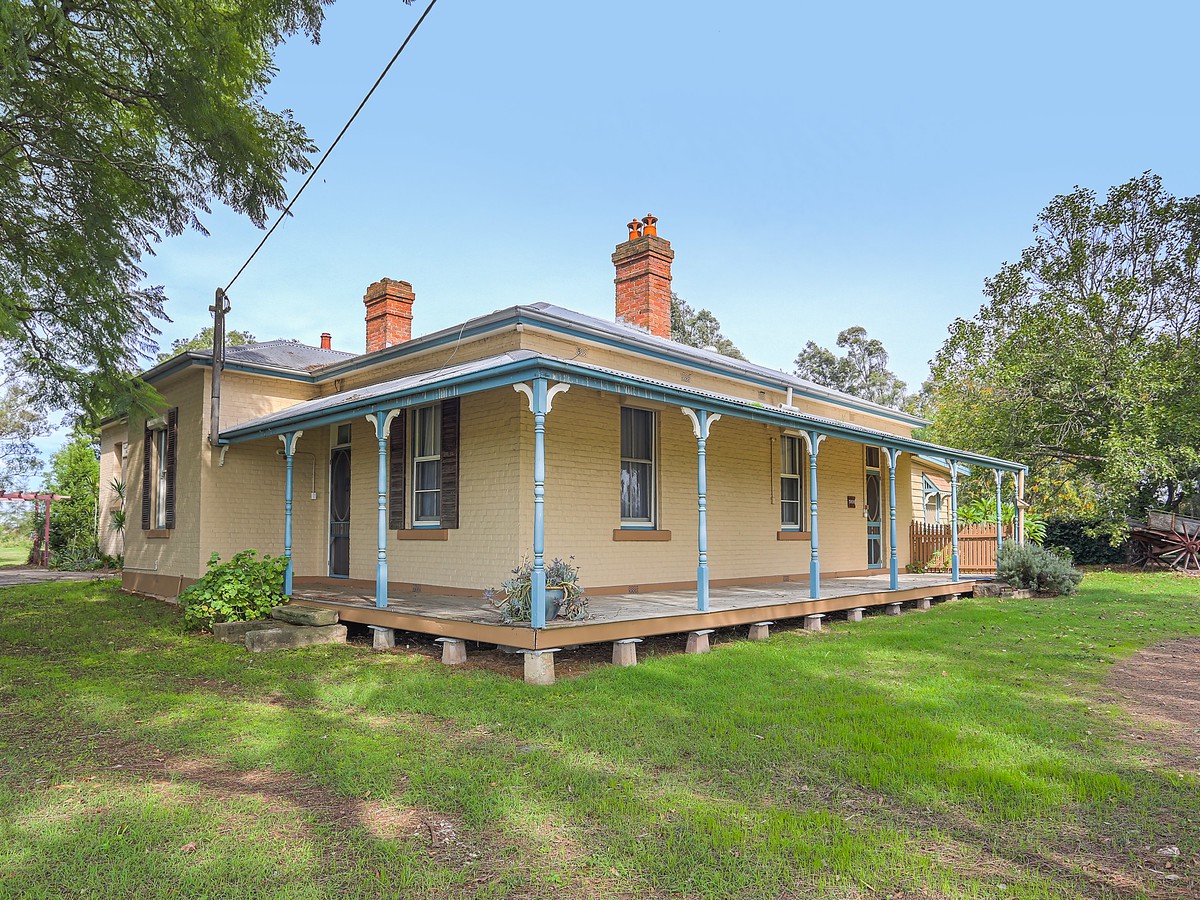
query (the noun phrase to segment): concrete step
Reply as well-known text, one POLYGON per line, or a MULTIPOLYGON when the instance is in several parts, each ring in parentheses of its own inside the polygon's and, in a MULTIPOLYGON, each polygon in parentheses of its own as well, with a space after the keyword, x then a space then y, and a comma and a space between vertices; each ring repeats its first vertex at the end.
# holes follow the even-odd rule
POLYGON ((321 608, 315 608, 300 606, 285 605, 274 607, 271 612, 271 617, 276 620, 295 625, 314 626, 327 626, 337 624, 338 620, 338 614, 336 610, 321 608))
POLYGON ((251 631, 245 635, 245 645, 250 652, 263 652, 290 649, 294 649, 325 644, 347 643, 347 630, 345 625, 307 626, 277 623, 275 627, 251 631))

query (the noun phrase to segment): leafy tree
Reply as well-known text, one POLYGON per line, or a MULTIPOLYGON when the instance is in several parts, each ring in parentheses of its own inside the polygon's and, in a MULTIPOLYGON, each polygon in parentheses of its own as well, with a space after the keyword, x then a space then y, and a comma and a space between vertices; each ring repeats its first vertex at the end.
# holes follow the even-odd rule
POLYGON ((904 399, 906 384, 887 368, 889 357, 881 341, 869 338, 866 329, 861 326, 854 326, 839 332, 836 345, 847 352, 842 356, 809 340, 795 360, 795 374, 814 382, 885 406, 899 407, 904 399))
POLYGON ((13 376, 6 381, 0 379, 0 491, 16 489, 24 486, 25 480, 40 467, 40 461, 32 439, 50 432, 44 412, 36 401, 26 380, 13 376))
POLYGON ((1033 244, 984 283, 987 302, 971 320, 957 319, 933 364, 931 387, 932 439, 1029 463, 1031 499, 1052 514, 1062 511, 1057 502, 1066 493, 1070 505, 1099 512, 1114 537, 1124 531, 1124 517, 1158 504, 1174 507, 1196 491, 1200 476, 1200 393, 1195 385, 1200 366, 1200 198, 1176 198, 1165 191, 1158 177, 1147 173, 1111 189, 1103 200, 1084 187, 1054 198, 1039 216, 1033 244))
MULTIPOLYGON (((185 351, 192 350, 212 350, 214 343, 214 328, 210 326, 203 329, 191 338, 180 338, 173 341, 169 350, 159 353, 157 357, 156 363, 161 363, 185 351)), ((257 343, 255 336, 247 331, 231 330, 226 332, 226 346, 239 346, 257 343)))
POLYGON ((69 500, 55 501, 51 506, 50 529, 50 545, 53 554, 68 553, 75 557, 94 555, 96 550, 96 522, 99 479, 98 443, 95 434, 78 427, 60 450, 52 456, 44 481, 46 491, 71 496, 69 500))
POLYGON ((746 359, 732 341, 722 334, 719 321, 712 312, 706 309, 697 310, 672 291, 671 298, 671 336, 674 341, 690 346, 703 349, 711 348, 723 355, 742 360, 746 359))
POLYGON ((246 0, 240 3, 118 0, 99 4, 47 3, 40 0, 6 0, 0 4, 0 335, 22 368, 36 376, 40 393, 49 401, 95 409, 109 396, 140 388, 139 402, 154 396, 127 378, 155 348, 156 321, 166 320, 163 288, 145 285, 140 261, 156 242, 190 228, 205 232, 201 219, 215 199, 262 225, 286 200, 285 179, 289 172, 307 170, 314 145, 288 111, 274 112, 263 106, 263 94, 274 73, 273 53, 285 38, 300 31, 317 41, 326 0, 246 0))

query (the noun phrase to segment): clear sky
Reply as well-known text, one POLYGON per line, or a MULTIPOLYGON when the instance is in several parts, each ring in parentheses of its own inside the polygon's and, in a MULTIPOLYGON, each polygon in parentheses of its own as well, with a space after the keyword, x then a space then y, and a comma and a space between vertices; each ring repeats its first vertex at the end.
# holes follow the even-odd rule
MULTIPOLYGON (((413 282, 416 335, 515 303, 548 301, 602 317, 613 317, 612 252, 631 216, 654 212, 676 252, 673 287, 694 306, 711 308, 742 352, 758 363, 787 369, 807 339, 831 346, 839 330, 856 323, 883 340, 898 374, 917 388, 952 319, 977 311, 983 280, 1028 245, 1037 213, 1051 197, 1080 184, 1101 190, 1152 168, 1175 194, 1198 194, 1195 46, 1200 7, 1179 3, 865 3, 555 2, 489 3, 442 0, 293 212, 231 292, 231 328, 314 343, 326 329, 339 349, 361 351, 364 341, 362 293, 383 275, 413 282)), ((331 6, 319 46, 295 38, 281 53, 268 104, 292 109, 320 147, 325 148, 418 16, 426 1, 356 0, 331 6)), ((144 268, 171 296, 162 345, 209 324, 208 306, 261 236, 253 226, 225 210, 206 218, 211 237, 190 234, 165 241, 144 268)))

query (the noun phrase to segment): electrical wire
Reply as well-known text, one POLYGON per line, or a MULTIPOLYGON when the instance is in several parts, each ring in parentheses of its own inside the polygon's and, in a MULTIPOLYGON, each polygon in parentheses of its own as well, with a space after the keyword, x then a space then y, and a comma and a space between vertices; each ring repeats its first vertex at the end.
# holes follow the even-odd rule
POLYGON ((224 289, 227 293, 250 264, 282 221, 289 215, 291 209, 325 162, 405 49, 438 0, 431 0, 393 56, 335 138, 300 187, 261 240, 224 289))

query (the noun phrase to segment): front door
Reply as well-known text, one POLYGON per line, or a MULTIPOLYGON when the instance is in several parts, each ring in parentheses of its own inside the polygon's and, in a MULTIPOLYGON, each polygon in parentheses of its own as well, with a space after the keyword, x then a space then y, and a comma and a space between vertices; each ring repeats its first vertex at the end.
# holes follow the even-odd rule
POLYGON ((342 577, 350 577, 350 495, 351 491, 350 446, 336 446, 331 451, 330 478, 330 531, 329 572, 331 576, 342 577))
POLYGON ((865 515, 867 523, 867 558, 868 568, 882 568, 882 484, 879 448, 867 446, 865 450, 866 479, 865 484, 865 515))

